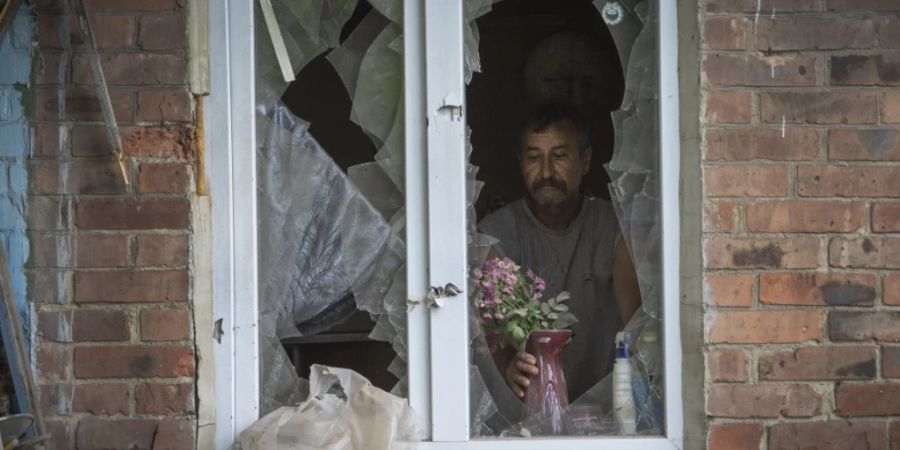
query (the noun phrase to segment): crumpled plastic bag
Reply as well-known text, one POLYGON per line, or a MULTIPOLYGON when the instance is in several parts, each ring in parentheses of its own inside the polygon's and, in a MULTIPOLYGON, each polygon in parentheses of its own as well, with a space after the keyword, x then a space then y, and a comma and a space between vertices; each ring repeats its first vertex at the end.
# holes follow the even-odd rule
POLYGON ((297 406, 279 408, 259 420, 239 435, 237 448, 247 450, 413 450, 424 437, 422 430, 418 427, 414 413, 406 400, 375 387, 363 376, 349 369, 313 365, 311 369, 309 398, 297 406))

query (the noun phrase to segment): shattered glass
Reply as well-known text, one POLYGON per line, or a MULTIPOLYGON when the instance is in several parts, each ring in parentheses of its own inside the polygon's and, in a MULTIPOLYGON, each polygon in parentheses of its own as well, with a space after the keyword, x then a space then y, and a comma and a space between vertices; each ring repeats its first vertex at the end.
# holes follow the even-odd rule
MULTIPOLYGON (((349 119, 358 124, 378 151, 371 161, 342 170, 309 132, 310 124, 290 112, 280 99, 286 87, 264 26, 257 14, 257 112, 260 256, 261 416, 281 406, 296 405, 306 397, 309 385, 298 377, 281 342, 284 338, 316 334, 342 321, 356 309, 370 313, 375 324, 368 338, 390 343, 397 356, 388 369, 400 379, 392 393, 405 396, 407 295, 405 260, 403 62, 402 3, 398 0, 370 0, 371 9, 342 40, 341 32, 357 6, 356 0, 299 2, 272 0, 295 73, 323 53, 340 78, 352 102, 349 119)), ((621 21, 609 27, 622 61, 627 61, 625 95, 620 111, 612 113, 616 134, 613 158, 606 166, 610 179, 610 195, 638 275, 643 305, 625 328, 631 348, 638 349, 631 358, 638 434, 663 434, 661 352, 660 337, 661 292, 658 142, 658 96, 655 1, 618 1, 624 13, 621 21)), ((471 320, 471 429, 474 436, 508 437, 537 435, 544 424, 526 415, 522 403, 511 392, 493 358, 478 320, 471 320)), ((612 408, 612 376, 608 376, 573 402, 566 412, 570 435, 618 435, 612 408)), ((468 257, 470 268, 481 267, 496 239, 478 232, 474 204, 484 183, 475 179, 479 168, 467 165, 468 257)), ((479 34, 475 19, 491 11, 494 0, 465 1, 465 82, 482 68, 478 54, 479 34)), ((595 1, 598 11, 610 2, 595 1)))

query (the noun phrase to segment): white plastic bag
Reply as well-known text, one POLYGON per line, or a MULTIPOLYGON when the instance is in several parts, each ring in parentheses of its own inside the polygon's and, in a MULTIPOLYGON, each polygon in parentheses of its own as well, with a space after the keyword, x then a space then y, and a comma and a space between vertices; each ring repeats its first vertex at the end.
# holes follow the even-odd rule
POLYGON ((309 398, 296 407, 282 407, 263 417, 240 435, 237 448, 247 450, 413 450, 422 438, 422 433, 416 423, 414 414, 407 401, 375 387, 364 377, 349 369, 313 365, 311 369, 309 398))

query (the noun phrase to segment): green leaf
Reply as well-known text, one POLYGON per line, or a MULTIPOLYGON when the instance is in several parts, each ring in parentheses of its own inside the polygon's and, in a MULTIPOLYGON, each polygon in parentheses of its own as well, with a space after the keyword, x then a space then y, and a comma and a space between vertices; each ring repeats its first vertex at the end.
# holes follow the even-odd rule
POLYGON ((542 313, 546 314, 550 313, 550 305, 546 304, 547 303, 543 303, 540 305, 540 309, 542 313))
POLYGON ((557 305, 554 309, 557 311, 563 312, 569 310, 568 306, 561 304, 559 305, 557 305))

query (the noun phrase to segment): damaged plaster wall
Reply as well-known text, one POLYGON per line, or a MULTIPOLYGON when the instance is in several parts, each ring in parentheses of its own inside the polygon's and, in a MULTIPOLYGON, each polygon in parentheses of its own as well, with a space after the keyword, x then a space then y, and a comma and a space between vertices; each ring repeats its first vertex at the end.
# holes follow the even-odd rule
MULTIPOLYGON (((7 252, 17 304, 21 313, 29 310, 26 301, 27 286, 24 266, 29 254, 29 246, 25 231, 26 226, 25 213, 26 193, 28 184, 26 162, 31 146, 30 130, 27 120, 33 109, 30 105, 33 96, 28 85, 32 59, 30 51, 31 40, 35 33, 35 25, 29 5, 23 4, 0 44, 0 121, 0 238, 7 252)), ((26 328, 29 322, 25 320, 26 328)))

